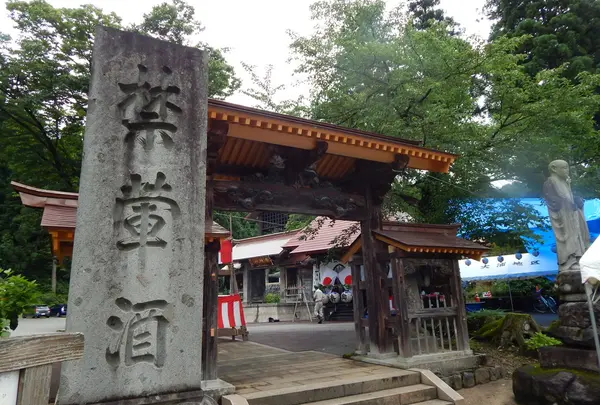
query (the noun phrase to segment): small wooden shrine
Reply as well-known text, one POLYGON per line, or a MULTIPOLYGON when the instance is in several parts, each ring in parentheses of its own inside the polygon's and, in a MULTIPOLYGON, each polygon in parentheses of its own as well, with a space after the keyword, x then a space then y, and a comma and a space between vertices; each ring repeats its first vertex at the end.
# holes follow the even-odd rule
POLYGON ((463 355, 471 355, 467 328, 465 303, 461 285, 458 260, 463 257, 479 258, 488 248, 455 236, 460 225, 438 225, 390 222, 384 222, 369 233, 364 233, 349 248, 343 260, 350 262, 352 269, 354 313, 355 326, 361 354, 377 357, 388 357, 395 354, 400 357, 400 365, 413 366, 420 363, 463 355), (381 247, 386 246, 386 250, 377 250, 371 254, 364 248, 369 245, 381 247), (365 271, 365 260, 373 262, 376 271, 365 271), (370 338, 367 342, 366 328, 370 338), (362 249, 362 255, 355 254, 362 249), (376 295, 375 301, 369 298, 376 295))

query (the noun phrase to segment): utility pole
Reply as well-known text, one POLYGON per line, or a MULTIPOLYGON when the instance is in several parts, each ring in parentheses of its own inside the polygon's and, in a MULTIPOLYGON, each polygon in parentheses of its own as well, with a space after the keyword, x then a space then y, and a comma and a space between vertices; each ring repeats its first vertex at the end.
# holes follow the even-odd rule
POLYGON ((57 261, 58 261, 57 257, 53 256, 52 259, 52 264, 51 283, 51 288, 53 293, 56 294, 57 274, 57 261))

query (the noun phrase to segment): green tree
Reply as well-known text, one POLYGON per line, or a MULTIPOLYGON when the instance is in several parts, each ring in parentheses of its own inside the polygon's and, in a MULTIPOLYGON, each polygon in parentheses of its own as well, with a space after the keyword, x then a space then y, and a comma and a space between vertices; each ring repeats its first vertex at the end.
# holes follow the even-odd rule
POLYGON ((439 8, 440 0, 416 0, 408 2, 408 13, 413 25, 417 29, 424 30, 436 24, 443 23, 452 34, 458 34, 458 25, 451 17, 447 17, 442 9, 439 8))
MULTIPOLYGON (((529 76, 542 80, 546 70, 553 70, 575 84, 591 80, 589 73, 597 73, 600 62, 600 2, 592 0, 529 0, 525 1, 505 0, 487 0, 486 7, 487 15, 495 21, 490 38, 495 41, 502 37, 519 38, 518 46, 512 51, 520 57, 519 63, 529 76)), ((531 146, 524 144, 509 164, 514 168, 522 168, 524 183, 535 193, 539 193, 546 167, 550 160, 560 158, 568 161, 572 166, 572 178, 574 189, 587 198, 598 194, 598 161, 600 157, 600 146, 596 139, 596 132, 590 132, 588 122, 582 127, 582 116, 572 116, 570 122, 563 115, 548 122, 551 127, 531 146)), ((520 85, 525 94, 535 92, 545 96, 534 84, 515 82, 509 86, 520 85)), ((552 80, 557 91, 552 97, 557 98, 563 97, 559 87, 568 85, 555 76, 552 80)), ((595 129, 600 128, 600 108, 594 114, 595 129)), ((582 98, 577 96, 569 100, 577 104, 582 98)), ((547 105, 557 105, 553 100, 547 105)), ((514 109, 517 114, 522 111, 514 109)))
POLYGON ((283 114, 298 116, 307 116, 308 110, 304 104, 304 97, 300 96, 295 100, 285 99, 287 100, 278 100, 281 93, 289 87, 284 84, 275 85, 272 80, 273 65, 267 65, 262 76, 257 72, 257 67, 246 63, 242 62, 243 67, 250 76, 251 85, 240 92, 253 99, 257 103, 254 107, 283 114))
POLYGON ((214 211, 214 220, 226 229, 230 230, 234 239, 243 239, 260 235, 259 234, 258 225, 256 222, 246 218, 249 213, 241 212, 234 212, 214 211))
POLYGON ((309 225, 315 218, 314 216, 298 214, 291 214, 288 219, 285 229, 286 231, 290 231, 299 229, 303 229, 309 225))
POLYGON ((600 62, 600 2, 592 0, 488 0, 485 9, 489 18, 495 21, 492 29, 491 40, 502 36, 517 37, 528 36, 515 51, 526 56, 523 61, 526 71, 532 76, 545 69, 554 69, 566 64, 564 72, 565 76, 573 80, 582 72, 595 72, 600 62))
MULTIPOLYGON (((73 8, 57 8, 42 0, 24 1, 8 0, 5 5, 18 32, 14 39, 0 34, 0 152, 0 265, 38 280, 49 277, 51 262, 48 234, 40 228, 41 212, 21 206, 19 199, 10 186, 10 181, 14 180, 39 187, 67 191, 77 191, 78 187, 94 32, 98 24, 122 29, 121 19, 115 13, 105 13, 99 8, 89 5, 73 8)), ((193 8, 181 0, 174 0, 154 7, 135 28, 150 35, 179 43, 190 44, 193 36, 199 33, 201 25, 194 17, 193 8)), ((224 57, 224 51, 210 48, 209 65, 209 97, 225 98, 239 87, 239 81, 224 57)))
POLYGON ((151 11, 143 15, 143 21, 139 24, 133 24, 130 29, 156 38, 175 43, 202 48, 209 52, 208 70, 209 74, 209 87, 208 91, 209 97, 221 99, 228 97, 238 90, 241 84, 240 80, 235 76, 234 69, 225 59, 226 48, 222 49, 214 48, 203 42, 193 42, 195 37, 204 30, 201 22, 195 19, 195 10, 191 5, 182 0, 172 0, 171 3, 165 2, 153 7, 151 11))
MULTIPOLYGON (((426 173, 410 170, 398 177, 385 204, 390 213, 406 212, 418 221, 441 223, 457 221, 459 211, 452 206, 470 199, 476 205, 483 198, 500 196, 491 183, 500 180, 520 180, 529 185, 538 181, 537 173, 542 173, 549 156, 562 156, 566 151, 575 159, 589 159, 597 148, 592 117, 600 102, 594 91, 599 82, 597 75, 583 74, 577 84, 564 79, 562 69, 543 70, 533 77, 522 71, 521 62, 525 56, 515 53, 525 38, 499 38, 491 44, 473 44, 448 32, 442 24, 435 24, 425 29, 415 29, 397 9, 387 14, 385 1, 354 0, 319 1, 312 6, 313 18, 319 25, 315 33, 308 37, 294 36, 291 48, 300 64, 299 72, 307 76, 312 85, 311 110, 312 118, 346 126, 422 142, 424 146, 453 152, 460 155, 448 174, 426 173)), ((523 211, 508 207, 501 214, 506 222, 519 224, 523 211)), ((500 237, 501 225, 488 229, 481 239, 491 242, 500 237)), ((525 225, 519 232, 529 232, 525 225)), ((511 240, 509 247, 519 241, 511 240)))

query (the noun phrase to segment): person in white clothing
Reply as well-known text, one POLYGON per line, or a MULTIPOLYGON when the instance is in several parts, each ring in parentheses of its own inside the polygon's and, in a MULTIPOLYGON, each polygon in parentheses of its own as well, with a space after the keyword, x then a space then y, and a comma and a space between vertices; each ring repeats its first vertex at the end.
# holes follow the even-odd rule
POLYGON ((317 319, 320 325, 323 321, 324 317, 323 306, 323 300, 325 296, 325 294, 316 286, 315 285, 315 290, 313 294, 313 298, 315 302, 314 314, 317 319))

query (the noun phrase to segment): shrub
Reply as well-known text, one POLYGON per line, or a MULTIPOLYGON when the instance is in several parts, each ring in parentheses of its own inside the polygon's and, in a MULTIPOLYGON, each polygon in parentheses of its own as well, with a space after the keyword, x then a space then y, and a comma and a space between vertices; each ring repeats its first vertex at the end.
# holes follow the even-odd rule
POLYGON ((31 305, 38 296, 38 287, 35 281, 30 281, 20 275, 12 275, 12 271, 0 269, 0 323, 2 323, 1 331, 6 329, 6 320, 8 320, 10 329, 15 330, 18 324, 18 317, 28 305, 31 305))
POLYGON ((279 294, 269 293, 265 295, 265 303, 279 303, 280 301, 280 296, 279 294))
POLYGON ((543 347, 561 345, 562 343, 561 341, 552 337, 546 335, 540 332, 537 332, 530 338, 525 341, 525 344, 528 350, 536 350, 543 347))
POLYGON ((68 297, 67 299, 67 295, 61 294, 56 294, 49 292, 51 293, 45 293, 40 295, 38 299, 39 303, 42 304, 50 306, 67 303, 68 297))

